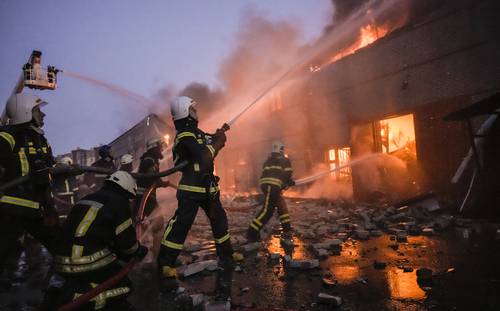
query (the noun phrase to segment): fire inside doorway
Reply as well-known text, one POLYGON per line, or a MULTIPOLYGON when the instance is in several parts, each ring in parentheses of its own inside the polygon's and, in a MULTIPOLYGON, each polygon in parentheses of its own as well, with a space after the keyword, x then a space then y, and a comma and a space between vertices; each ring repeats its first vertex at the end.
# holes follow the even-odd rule
POLYGON ((353 126, 351 133, 351 141, 353 158, 360 157, 368 154, 377 153, 382 154, 373 160, 356 166, 352 168, 353 191, 356 198, 363 201, 372 201, 384 198, 391 200, 401 199, 419 192, 417 151, 414 116, 409 114, 377 120, 371 122, 353 126))

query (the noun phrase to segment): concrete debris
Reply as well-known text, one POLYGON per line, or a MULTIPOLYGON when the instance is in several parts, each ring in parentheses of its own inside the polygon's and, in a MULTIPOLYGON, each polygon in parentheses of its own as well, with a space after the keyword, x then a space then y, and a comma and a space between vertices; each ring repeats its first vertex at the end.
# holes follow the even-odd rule
POLYGON ((360 240, 368 240, 370 236, 370 232, 366 230, 356 230, 355 233, 355 237, 360 240))
POLYGON ((215 253, 211 250, 202 250, 195 252, 190 255, 194 256, 197 260, 205 260, 210 256, 214 254, 215 253))
POLYGON ((321 258, 326 257, 329 255, 329 251, 325 249, 315 249, 315 252, 317 256, 321 258))
POLYGON ((200 243, 187 243, 183 246, 183 250, 190 253, 196 252, 202 249, 202 244, 200 243))
POLYGON ((341 305, 342 303, 342 298, 338 296, 335 296, 324 293, 319 293, 318 296, 318 302, 323 304, 327 304, 331 306, 337 307, 341 305))
POLYGON ((370 232, 370 236, 374 237, 378 237, 382 236, 382 231, 378 230, 371 230, 370 232))
POLYGON ((284 263, 285 263, 287 267, 292 268, 304 270, 319 268, 319 260, 315 259, 309 260, 295 260, 290 257, 290 255, 285 255, 284 258, 284 263))
POLYGON ((328 249, 339 248, 341 245, 342 241, 339 239, 331 239, 320 243, 316 243, 311 246, 315 249, 328 249))
POLYGON ((434 235, 435 233, 434 234, 434 229, 432 228, 425 228, 423 229, 422 230, 422 234, 428 236, 434 235))
POLYGON ((247 244, 246 244, 242 246, 242 249, 246 252, 252 252, 258 250, 262 248, 262 244, 259 242, 255 242, 247 244))
POLYGON ((213 271, 214 271, 218 268, 218 264, 217 260, 205 260, 207 261, 202 261, 193 263, 184 267, 182 267, 179 269, 183 277, 187 277, 198 273, 204 270, 213 271))

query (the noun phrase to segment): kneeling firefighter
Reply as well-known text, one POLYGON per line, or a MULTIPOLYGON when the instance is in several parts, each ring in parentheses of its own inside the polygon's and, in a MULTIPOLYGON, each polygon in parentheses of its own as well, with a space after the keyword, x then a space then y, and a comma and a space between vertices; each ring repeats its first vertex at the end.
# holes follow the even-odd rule
POLYGON ((284 154, 284 144, 278 140, 272 141, 272 151, 270 155, 263 165, 263 169, 261 177, 259 181, 264 197, 264 203, 262 208, 255 219, 250 223, 247 233, 247 239, 252 242, 260 240, 260 231, 273 215, 275 208, 277 208, 279 217, 282 227, 282 238, 290 240, 292 233, 290 222, 290 218, 286 204, 282 196, 282 191, 295 184, 292 178, 293 172, 290 161, 284 154))
MULTIPOLYGON (((118 171, 109 176, 100 190, 81 199, 72 209, 63 227, 63 231, 54 258, 54 271, 64 279, 63 283, 56 287, 49 288, 43 304, 41 310, 53 310, 62 305, 85 293, 116 274, 122 267, 118 261, 129 261, 135 258, 142 259, 147 253, 147 248, 139 244, 131 217, 130 208, 130 203, 136 194, 136 183, 134 179, 128 172, 118 171)), ((113 287, 104 291, 85 304, 80 310, 129 310, 131 307, 126 299, 131 291, 131 282, 126 277, 113 287)))
POLYGON ((176 272, 174 265, 176 260, 183 247, 184 242, 198 211, 198 207, 202 207, 210 222, 218 256, 222 265, 226 267, 232 267, 233 263, 243 259, 241 254, 233 252, 228 231, 228 225, 227 216, 221 204, 219 196, 218 177, 214 176, 214 160, 218 153, 225 146, 226 136, 223 130, 217 130, 215 134, 209 135, 198 129, 198 119, 193 99, 182 96, 175 99, 171 106, 171 112, 177 133, 175 139, 173 150, 173 159, 176 164, 182 161, 190 162, 182 171, 182 175, 177 191, 178 207, 174 215, 169 221, 162 238, 160 252, 158 258, 162 291, 167 292, 177 289, 176 272))

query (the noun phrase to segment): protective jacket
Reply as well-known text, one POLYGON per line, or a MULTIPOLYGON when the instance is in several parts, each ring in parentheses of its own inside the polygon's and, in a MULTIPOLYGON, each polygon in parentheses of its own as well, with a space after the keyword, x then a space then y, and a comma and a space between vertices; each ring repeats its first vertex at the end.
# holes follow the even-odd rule
POLYGON ((105 267, 116 263, 117 259, 129 260, 139 247, 131 217, 128 198, 123 195, 124 190, 113 184, 105 184, 100 190, 84 197, 73 207, 65 222, 55 259, 55 270, 64 275, 92 278, 106 272, 105 267))
POLYGON ((52 193, 54 196, 54 202, 60 215, 67 215, 72 206, 75 204, 78 199, 78 193, 79 189, 76 178, 73 176, 57 176, 53 181, 53 188, 52 193))
POLYGON ((178 186, 177 196, 186 196, 204 198, 209 194, 213 194, 220 192, 217 184, 218 179, 214 174, 214 160, 223 145, 212 144, 213 135, 207 134, 202 131, 195 126, 188 123, 181 125, 176 124, 177 132, 174 143, 173 152, 173 158, 176 165, 185 160, 189 163, 182 171, 182 176, 178 186))
POLYGON ((288 158, 279 153, 275 153, 273 152, 264 163, 261 177, 259 181, 261 187, 268 185, 276 187, 279 187, 279 189, 284 189, 293 184, 292 176, 293 172, 290 161, 288 158))
POLYGON ((43 208, 48 208, 52 203, 48 201, 50 197, 48 194, 50 181, 48 173, 48 168, 52 167, 55 162, 53 157, 51 148, 41 130, 35 128, 29 124, 8 126, 0 128, 0 180, 2 183, 10 181, 22 176, 30 175, 34 176, 30 181, 14 188, 8 190, 0 198, 0 213, 2 213, 24 217, 40 217, 43 208))

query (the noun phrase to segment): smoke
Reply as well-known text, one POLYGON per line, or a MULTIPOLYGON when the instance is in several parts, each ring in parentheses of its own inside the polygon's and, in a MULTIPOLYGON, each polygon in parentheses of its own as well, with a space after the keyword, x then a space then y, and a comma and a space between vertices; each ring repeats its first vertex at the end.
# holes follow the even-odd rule
POLYGON ((208 115, 214 111, 220 108, 223 104, 223 92, 219 89, 216 88, 212 89, 207 85, 202 83, 197 82, 193 82, 185 87, 185 88, 178 93, 182 96, 187 96, 193 98, 197 103, 197 109, 204 115, 208 115))

